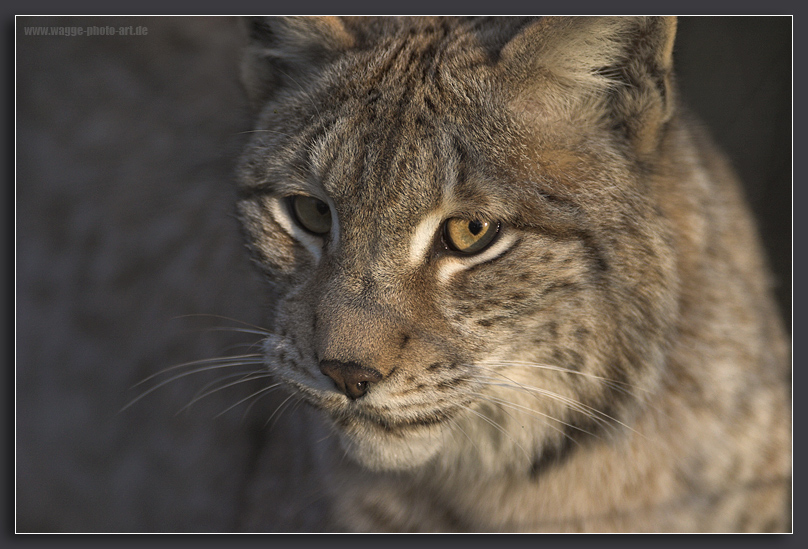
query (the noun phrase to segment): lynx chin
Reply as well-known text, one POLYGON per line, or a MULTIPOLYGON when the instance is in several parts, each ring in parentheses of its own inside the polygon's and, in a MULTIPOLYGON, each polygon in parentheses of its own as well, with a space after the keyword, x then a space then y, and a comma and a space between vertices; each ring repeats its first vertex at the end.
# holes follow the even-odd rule
POLYGON ((315 474, 329 505, 334 529, 353 531, 745 532, 790 530, 790 346, 771 295, 770 281, 754 225, 731 167, 678 100, 672 58, 676 25, 674 18, 272 18, 251 20, 242 78, 255 114, 255 127, 240 163, 238 212, 253 261, 268 280, 270 333, 262 342, 263 363, 294 397, 310 405, 310 426, 295 442, 320 457, 315 474))

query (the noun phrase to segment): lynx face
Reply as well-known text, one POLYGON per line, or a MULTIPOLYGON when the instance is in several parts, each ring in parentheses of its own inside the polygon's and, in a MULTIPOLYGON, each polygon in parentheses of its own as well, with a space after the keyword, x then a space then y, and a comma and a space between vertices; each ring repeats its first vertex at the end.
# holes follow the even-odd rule
MULTIPOLYGON (((566 26, 548 28, 545 38, 526 36, 519 25, 494 32, 476 21, 389 21, 364 27, 304 20, 280 28, 254 27, 256 44, 246 78, 260 107, 259 123, 242 161, 239 211, 254 259, 276 287, 273 334, 263 343, 267 366, 297 394, 326 414, 350 455, 372 469, 404 469, 419 466, 437 455, 486 454, 487 448, 513 447, 515 466, 526 467, 579 446, 591 437, 615 436, 644 396, 658 382, 660 361, 673 325, 677 286, 669 229, 654 203, 648 175, 638 168, 655 124, 665 117, 664 86, 636 87, 647 94, 642 113, 661 113, 639 126, 630 108, 617 111, 620 84, 604 76, 615 63, 617 49, 585 21, 574 22, 598 44, 592 57, 561 64, 559 54, 570 44, 566 26)), ((653 47, 666 48, 671 30, 651 24, 645 31, 653 47)), ((625 79, 644 82, 646 72, 625 79)))

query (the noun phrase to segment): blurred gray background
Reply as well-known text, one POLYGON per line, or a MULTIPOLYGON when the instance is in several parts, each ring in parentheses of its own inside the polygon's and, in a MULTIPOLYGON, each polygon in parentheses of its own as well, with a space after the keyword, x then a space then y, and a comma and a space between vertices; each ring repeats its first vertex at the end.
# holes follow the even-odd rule
MULTIPOLYGON (((258 336, 226 329, 262 323, 263 286, 248 263, 232 213, 234 161, 251 125, 238 82, 239 52, 245 41, 238 20, 226 18, 84 18, 17 18, 16 345, 16 531, 94 532, 111 531, 292 531, 325 529, 317 485, 306 474, 310 458, 293 443, 301 417, 280 392, 249 400, 218 415, 267 384, 257 380, 221 390, 182 410, 199 392, 224 374, 206 370, 166 384, 123 411, 122 407, 179 369, 132 389, 141 380, 172 365, 223 355, 254 352, 258 336), (147 27, 147 36, 26 36, 25 26, 105 27, 147 27), (305 505, 289 505, 291 494, 304 495, 305 505)), ((698 114, 732 158, 758 219, 778 285, 778 297, 787 325, 791 323, 791 19, 779 17, 682 18, 676 49, 678 79, 684 101, 698 114)))

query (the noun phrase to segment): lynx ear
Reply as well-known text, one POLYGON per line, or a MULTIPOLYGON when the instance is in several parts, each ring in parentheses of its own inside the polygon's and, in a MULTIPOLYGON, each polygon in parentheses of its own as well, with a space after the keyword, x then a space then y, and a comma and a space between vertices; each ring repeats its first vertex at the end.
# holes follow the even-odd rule
POLYGON ((638 154, 650 153, 657 146, 660 130, 673 114, 672 56, 676 27, 676 18, 636 17, 553 18, 548 16, 527 27, 504 46, 500 56, 500 62, 517 90, 512 106, 518 110, 539 109, 543 113, 533 112, 539 116, 560 116, 577 122, 604 121, 613 128, 624 133, 638 154))
POLYGON ((354 45, 354 38, 346 29, 342 21, 335 17, 268 17, 246 19, 246 25, 249 36, 249 43, 242 62, 242 80, 252 105, 257 107, 264 103, 274 92, 286 85, 301 86, 341 53, 354 45))

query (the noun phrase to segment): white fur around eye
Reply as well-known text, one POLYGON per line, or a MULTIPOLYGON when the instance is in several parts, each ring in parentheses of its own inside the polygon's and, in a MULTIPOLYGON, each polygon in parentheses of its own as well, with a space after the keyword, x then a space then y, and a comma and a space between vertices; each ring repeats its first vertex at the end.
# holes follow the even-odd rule
MULTIPOLYGON (((282 198, 278 197, 273 197, 269 199, 269 208, 274 219, 287 234, 302 244, 312 255, 317 263, 322 256, 323 239, 309 233, 297 225, 284 203, 282 198)), ((335 231, 335 225, 334 216, 332 216, 332 232, 335 231)))
POLYGON ((515 243, 517 239, 516 235, 512 232, 500 235, 499 239, 492 245, 480 253, 470 256, 465 257, 451 256, 447 255, 441 259, 441 264, 438 271, 438 278, 441 283, 447 282, 455 273, 490 260, 496 257, 515 243))
POLYGON ((443 218, 440 212, 433 212, 422 219, 415 229, 410 240, 409 255, 409 261, 412 266, 417 265, 425 260, 427 253, 442 222, 443 218))

